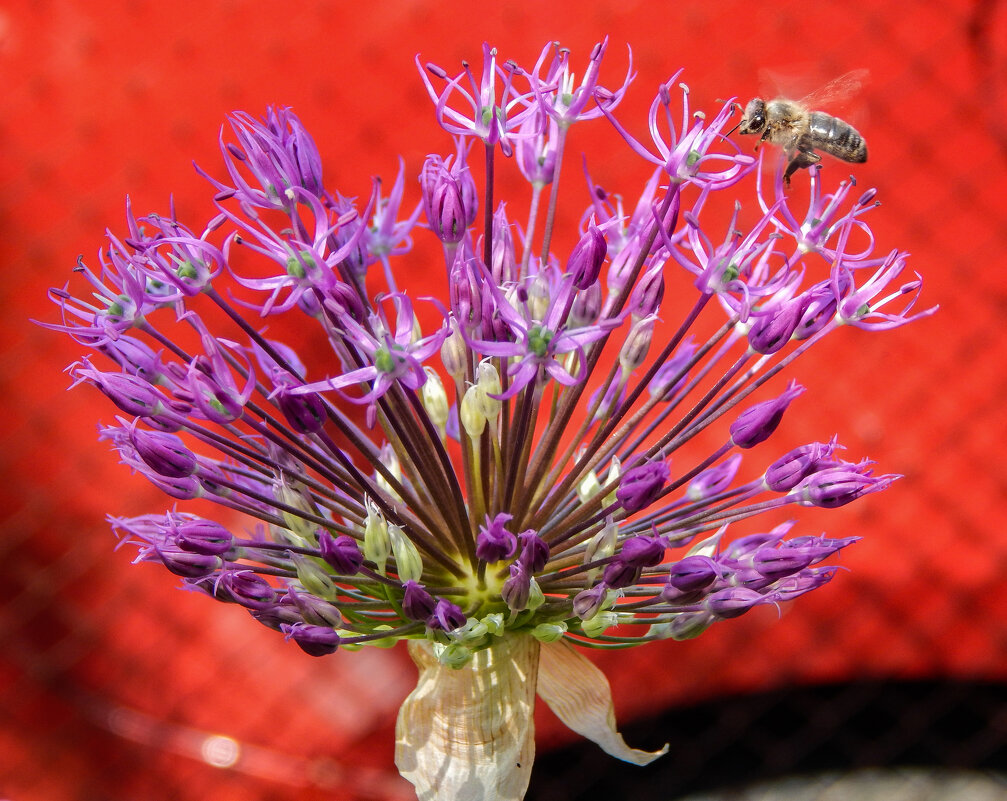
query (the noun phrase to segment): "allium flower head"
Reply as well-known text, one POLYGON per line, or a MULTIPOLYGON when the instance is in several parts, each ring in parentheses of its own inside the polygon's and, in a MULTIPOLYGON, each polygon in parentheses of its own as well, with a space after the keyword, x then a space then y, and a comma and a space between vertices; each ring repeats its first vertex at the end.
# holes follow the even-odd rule
POLYGON ((594 49, 578 84, 567 51, 549 45, 530 71, 484 47, 482 72, 420 69, 439 123, 453 139, 428 158, 409 201, 402 163, 387 198, 376 180, 362 205, 326 185, 316 142, 287 108, 232 115, 230 137, 221 133, 224 172, 206 170, 219 213, 191 229, 170 214, 136 218, 127 207, 127 236, 110 235, 95 270, 80 262, 77 285, 50 291, 63 319, 47 325, 93 351, 70 368, 75 383, 96 386, 116 407, 115 421, 99 429, 127 465, 173 498, 164 514, 109 518, 122 541, 138 547, 137 561, 160 563, 192 590, 240 607, 314 657, 407 640, 421 679, 399 715, 397 765, 425 798, 521 798, 534 755, 532 713, 536 692, 572 727, 620 758, 643 765, 661 754, 632 750, 615 731, 610 690, 602 674, 572 646, 624 647, 664 638, 685 639, 758 606, 774 606, 825 585, 837 572, 823 563, 857 538, 790 533, 796 521, 765 531, 757 514, 784 507, 834 508, 887 488, 896 477, 839 458, 837 438, 788 449, 772 445, 783 417, 801 412, 803 388, 778 375, 825 335, 892 328, 933 312, 910 313, 921 289, 919 277, 896 286, 909 258, 898 250, 876 257, 868 220, 874 193, 853 197, 851 180, 826 193, 830 169, 810 168, 811 207, 794 211, 781 173, 742 153, 726 136, 732 102, 708 116, 692 110, 678 74, 657 89, 650 115, 651 147, 633 140, 614 113, 633 76, 606 90, 603 42, 594 49), (580 231, 554 230, 564 155, 583 124, 611 125, 654 171, 644 186, 611 194, 588 179, 580 231), (528 218, 519 225, 508 216, 520 200, 494 201, 494 173, 517 166, 529 181, 528 218), (330 348, 323 357, 273 338, 287 316, 321 329, 330 348), (443 265, 412 261, 412 240, 424 235, 441 244, 443 265), (223 507, 219 522, 175 507, 196 497, 223 507), (729 191, 737 209, 729 221, 716 218, 710 198, 729 191), (668 299, 691 295, 692 309, 675 311, 668 299), (711 452, 697 448, 699 434, 723 443, 711 452), (755 220, 743 225, 740 208, 755 209, 755 220))

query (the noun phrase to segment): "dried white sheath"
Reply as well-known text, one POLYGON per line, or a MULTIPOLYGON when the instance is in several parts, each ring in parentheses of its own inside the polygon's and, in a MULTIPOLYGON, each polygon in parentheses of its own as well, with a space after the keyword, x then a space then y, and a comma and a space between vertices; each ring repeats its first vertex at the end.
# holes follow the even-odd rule
POLYGON ((519 801, 527 790, 534 754, 534 710, 540 642, 527 635, 511 635, 496 640, 491 647, 475 652, 468 664, 456 669, 442 665, 432 653, 432 644, 425 641, 409 641, 409 651, 420 672, 418 684, 400 708, 396 729, 396 764, 401 774, 415 786, 419 801, 519 801))

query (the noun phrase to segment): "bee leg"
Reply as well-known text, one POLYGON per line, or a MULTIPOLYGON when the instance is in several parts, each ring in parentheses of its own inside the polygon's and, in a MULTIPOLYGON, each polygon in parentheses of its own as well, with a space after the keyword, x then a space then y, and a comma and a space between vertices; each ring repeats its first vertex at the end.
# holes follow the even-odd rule
POLYGON ((821 157, 813 151, 809 150, 800 150, 790 161, 784 175, 784 182, 788 187, 790 184, 790 177, 797 169, 806 168, 821 161, 821 157))

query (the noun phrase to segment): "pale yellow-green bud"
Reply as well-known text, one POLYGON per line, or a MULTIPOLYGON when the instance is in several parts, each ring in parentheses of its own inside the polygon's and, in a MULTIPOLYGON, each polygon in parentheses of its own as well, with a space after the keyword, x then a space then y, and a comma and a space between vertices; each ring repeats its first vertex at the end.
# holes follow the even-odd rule
MULTIPOLYGON (((302 547, 313 547, 317 544, 314 538, 314 531, 316 524, 310 522, 298 515, 283 511, 281 515, 287 528, 280 532, 283 539, 290 544, 302 547)), ((278 502, 290 507, 306 512, 317 514, 317 510, 300 491, 289 486, 281 481, 276 481, 273 486, 274 496, 278 502)))
POLYGON ((395 560, 397 573, 400 581, 419 581, 423 572, 423 564, 421 555, 413 542, 405 535, 400 527, 395 525, 388 525, 388 531, 393 555, 395 560))
MULTIPOLYGON (((397 637, 388 637, 366 642, 366 645, 388 649, 394 647, 399 641, 397 637)), ((393 626, 385 624, 374 627, 374 632, 389 631, 393 629, 393 626)), ((348 633, 347 636, 355 636, 351 633, 348 633)))
MULTIPOLYGON (((613 522, 608 522, 587 544, 584 556, 584 564, 601 559, 610 557, 614 555, 618 534, 618 526, 613 522)), ((602 569, 597 567, 588 570, 585 578, 586 584, 591 584, 602 569)))
POLYGON ((596 637, 602 634, 609 628, 616 625, 619 622, 617 613, 609 611, 598 612, 598 613, 588 620, 582 621, 581 627, 585 634, 590 637, 596 637))
POLYGON ((528 600, 525 609, 533 611, 544 605, 545 597, 536 579, 533 576, 530 580, 528 600))
POLYGON ((618 457, 613 456, 605 483, 613 485, 612 491, 606 497, 604 501, 604 506, 610 506, 616 502, 616 497, 617 483, 612 483, 617 481, 621 474, 621 462, 618 457))
POLYGON ((481 411, 478 397, 479 393, 477 386, 471 386, 465 392, 460 406, 459 417, 461 424, 468 436, 472 439, 479 438, 486 427, 486 417, 481 411))
POLYGON ((505 623, 503 613, 491 613, 482 618, 481 621, 486 627, 489 634, 495 635, 499 635, 503 633, 505 629, 505 623))
POLYGON ((378 508, 368 499, 366 504, 368 511, 364 526, 363 547, 364 558, 376 564, 379 573, 385 574, 387 560, 391 552, 391 544, 386 521, 378 508))
POLYGON ((548 643, 555 642, 562 638, 567 630, 567 624, 561 621, 557 623, 543 623, 536 626, 530 632, 532 636, 542 642, 548 643))
POLYGON ((449 633, 453 641, 468 647, 474 647, 481 644, 489 632, 488 626, 481 620, 470 618, 462 626, 449 633))
POLYGON ((411 343, 415 344, 417 342, 422 338, 422 331, 418 316, 413 316, 413 323, 411 335, 411 343))
POLYGON ((299 582, 308 593, 327 600, 334 600, 336 595, 335 586, 326 570, 314 559, 297 553, 291 555, 299 582))
POLYGON ((442 381, 436 371, 429 367, 423 367, 428 380, 422 385, 421 395, 422 403, 432 423, 439 429, 443 431, 449 416, 449 402, 442 381))
POLYGON ((577 493, 581 502, 585 503, 595 496, 600 491, 601 486, 596 473, 592 470, 581 480, 577 486, 577 493))
POLYGON ((500 395, 503 391, 499 374, 495 366, 485 360, 479 364, 476 385, 479 391, 477 396, 480 410, 487 420, 491 423, 495 423, 500 413, 502 406, 502 401, 489 395, 500 395))
POLYGON ((543 273, 539 273, 532 282, 528 292, 528 308, 531 318, 537 321, 544 320, 549 308, 550 296, 548 281, 543 273))
POLYGON ((468 648, 462 645, 455 643, 451 643, 446 645, 442 643, 435 643, 431 646, 433 654, 441 664, 456 669, 461 668, 471 660, 472 654, 468 648))
MULTIPOLYGON (((379 458, 382 463, 396 480, 401 484, 402 476, 401 466, 398 458, 393 448, 386 443, 380 450, 379 458)), ((389 495, 396 500, 401 501, 401 498, 380 472, 376 473, 376 483, 389 495)))
POLYGON ((441 360, 449 375, 455 380, 459 380, 465 373, 468 360, 466 347, 462 335, 455 329, 443 342, 441 348, 441 360))

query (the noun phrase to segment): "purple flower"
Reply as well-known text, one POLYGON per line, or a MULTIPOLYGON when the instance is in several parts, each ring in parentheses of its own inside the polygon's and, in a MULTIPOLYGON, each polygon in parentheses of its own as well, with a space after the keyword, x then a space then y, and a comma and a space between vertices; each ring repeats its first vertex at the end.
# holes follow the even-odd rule
POLYGON ((852 181, 829 187, 818 168, 800 173, 810 182, 808 207, 797 208, 779 170, 740 152, 730 137, 732 102, 695 114, 677 76, 659 88, 649 110, 650 145, 640 145, 612 115, 632 79, 632 64, 614 92, 600 86, 603 40, 575 81, 568 51, 550 43, 530 71, 483 47, 483 69, 451 75, 432 65, 420 70, 438 121, 453 137, 447 157, 432 155, 411 187, 402 158, 391 165, 395 182, 326 188, 318 147, 292 111, 270 107, 261 119, 239 111, 222 137, 223 177, 209 179, 215 207, 208 219, 189 228, 170 213, 136 217, 127 203, 126 234, 109 233, 95 269, 78 263, 75 284, 49 290, 57 320, 44 324, 90 352, 69 368, 73 382, 95 385, 125 416, 100 429, 125 464, 178 502, 179 511, 110 520, 121 541, 137 548, 135 561, 161 563, 188 588, 233 604, 315 656, 408 640, 424 668, 535 669, 527 637, 623 647, 666 637, 685 639, 757 605, 782 603, 826 584, 837 572, 828 562, 856 537, 792 536, 795 520, 761 531, 756 517, 803 506, 833 508, 886 488, 896 475, 873 476, 871 461, 842 462, 835 437, 748 467, 754 479, 739 483, 740 453, 771 437, 800 388, 793 380, 776 399, 757 394, 817 341, 854 325, 871 334, 933 313, 914 311, 921 287, 900 250, 878 258, 867 212, 876 207, 873 191, 855 197, 852 181), (576 192, 558 191, 570 126, 590 118, 612 125, 631 151, 651 165, 650 178, 635 191, 609 192, 591 180, 589 166, 610 154, 586 154, 582 169, 587 188, 581 208, 564 207, 576 192), (499 156, 516 156, 528 198, 502 197, 499 156), (220 507, 235 529, 180 509, 193 499, 220 507), (272 337, 284 331, 298 337, 307 324, 322 338, 305 352, 272 337), (680 318, 662 302, 692 298, 680 318), (481 170, 468 168, 475 147, 481 170))

